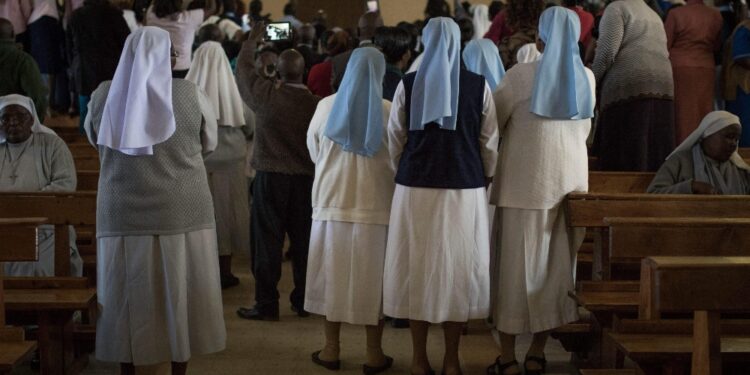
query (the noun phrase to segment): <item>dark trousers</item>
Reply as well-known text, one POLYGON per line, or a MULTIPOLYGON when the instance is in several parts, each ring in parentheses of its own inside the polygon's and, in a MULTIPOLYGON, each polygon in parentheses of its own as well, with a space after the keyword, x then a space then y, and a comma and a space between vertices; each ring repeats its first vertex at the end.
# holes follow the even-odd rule
POLYGON ((311 194, 313 182, 313 176, 283 174, 258 171, 252 184, 251 224, 250 222, 252 268, 255 279, 255 293, 256 307, 264 313, 278 313, 280 296, 277 287, 281 277, 282 254, 285 236, 289 235, 292 261, 294 288, 290 296, 291 305, 301 309, 304 303, 307 261, 312 220, 311 194))

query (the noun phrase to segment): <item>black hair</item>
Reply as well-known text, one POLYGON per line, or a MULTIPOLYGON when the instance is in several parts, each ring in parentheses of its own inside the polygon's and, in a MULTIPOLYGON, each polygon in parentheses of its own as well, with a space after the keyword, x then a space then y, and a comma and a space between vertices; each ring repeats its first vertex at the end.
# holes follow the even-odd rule
POLYGON ((404 29, 397 27, 378 27, 375 31, 374 44, 381 48, 386 60, 390 64, 397 64, 411 48, 412 40, 411 35, 404 29))
POLYGON ((204 26, 199 29, 198 34, 196 40, 197 45, 203 44, 204 42, 211 41, 220 42, 224 39, 223 34, 221 30, 217 24, 212 23, 204 26))
POLYGON ((283 11, 284 15, 292 15, 292 16, 296 14, 296 10, 294 5, 290 2, 285 5, 283 11))
POLYGON ((249 10, 250 14, 259 16, 261 11, 262 11, 263 6, 262 1, 258 0, 252 0, 249 5, 249 10))
POLYGON ((496 16, 496 15, 502 11, 504 7, 504 4, 500 1, 492 1, 489 6, 489 18, 493 21, 496 16))
POLYGON ((472 20, 467 18, 463 18, 456 21, 459 27, 461 34, 461 43, 465 43, 469 41, 473 38, 474 34, 474 26, 472 20))
POLYGON ((410 50, 416 51, 418 39, 420 35, 420 31, 418 26, 414 24, 403 21, 396 26, 406 31, 409 35, 410 39, 410 50))
POLYGON ((450 9, 447 3, 443 0, 428 0, 424 13, 427 15, 427 18, 446 17, 450 17, 450 9))
POLYGON ((179 12, 181 10, 182 0, 153 0, 153 10, 155 15, 159 18, 163 18, 169 15, 179 12))
POLYGON ((579 0, 562 0, 562 5, 566 7, 573 7, 578 5, 582 2, 579 0))

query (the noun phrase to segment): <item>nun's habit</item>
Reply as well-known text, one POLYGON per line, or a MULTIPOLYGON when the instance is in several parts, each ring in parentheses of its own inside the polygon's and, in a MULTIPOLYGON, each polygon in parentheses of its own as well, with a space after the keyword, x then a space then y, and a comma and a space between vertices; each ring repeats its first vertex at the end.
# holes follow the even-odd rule
MULTIPOLYGON (((4 132, 0 128, 0 191, 5 192, 71 192, 76 190, 76 172, 72 156, 65 143, 50 129, 44 126, 39 122, 34 104, 30 98, 19 95, 0 96, 0 111, 7 106, 16 105, 24 107, 33 118, 32 133, 29 139, 22 143, 12 144, 7 142, 4 132)), ((54 227, 50 225, 43 225, 38 232, 38 246, 39 260, 35 262, 4 262, 4 268, 6 276, 34 276, 47 277, 54 276, 54 227)), ((71 226, 70 231, 71 276, 81 276, 83 263, 77 250, 75 233, 71 226)))
POLYGON ((249 250, 249 208, 247 179, 244 174, 246 151, 246 134, 244 106, 228 59, 220 43, 211 41, 203 43, 195 52, 191 67, 185 79, 194 83, 204 90, 212 105, 219 125, 218 132, 218 144, 216 150, 204 159, 215 208, 219 256, 230 256, 234 254, 246 254, 249 250))
POLYGON ((483 76, 460 69, 460 30, 453 20, 446 18, 433 18, 424 29, 423 36, 425 48, 422 63, 416 73, 407 74, 397 89, 391 110, 388 128, 389 150, 396 174, 396 187, 392 205, 384 273, 384 313, 390 317, 427 321, 435 323, 448 321, 459 322, 487 317, 489 310, 489 240, 486 190, 486 178, 493 176, 497 157, 498 133, 492 94, 483 76))
POLYGON ((382 313, 382 297, 383 271, 390 210, 394 187, 394 174, 388 153, 386 129, 391 103, 382 99, 382 79, 385 73, 385 61, 382 53, 370 46, 354 50, 338 93, 321 100, 308 130, 307 143, 311 158, 315 165, 315 177, 312 194, 313 219, 307 269, 305 310, 325 316, 328 321, 364 325, 377 325, 382 313))
POLYGON ((750 194, 750 167, 736 151, 728 161, 720 162, 712 159, 705 155, 701 146, 701 141, 729 126, 740 124, 740 118, 726 111, 716 111, 708 114, 702 121, 697 129, 671 154, 657 172, 647 191, 651 193, 670 194, 692 194, 692 181, 698 181, 710 184, 719 194, 730 195, 741 195, 750 194))
POLYGON ((192 356, 224 350, 226 337, 220 286, 214 211, 202 155, 216 148, 217 125, 210 102, 196 85, 185 80, 171 78, 169 33, 154 27, 144 27, 129 35, 113 80, 103 83, 93 94, 85 124, 90 142, 98 147, 101 163, 97 208, 97 294, 101 311, 97 326, 96 355, 99 360, 144 366, 170 362, 187 362, 192 356))
POLYGON ((540 18, 539 35, 546 48, 539 62, 517 65, 510 69, 495 96, 498 109, 498 122, 503 139, 491 200, 497 207, 492 234, 493 252, 493 320, 498 330, 510 334, 537 333, 555 328, 578 319, 576 304, 567 294, 574 289, 576 253, 582 241, 582 231, 568 229, 562 206, 563 198, 572 191, 588 191, 588 163, 586 143, 593 114, 595 83, 593 73, 583 66, 578 52, 579 20, 575 13, 562 7, 552 7, 544 12, 540 18))

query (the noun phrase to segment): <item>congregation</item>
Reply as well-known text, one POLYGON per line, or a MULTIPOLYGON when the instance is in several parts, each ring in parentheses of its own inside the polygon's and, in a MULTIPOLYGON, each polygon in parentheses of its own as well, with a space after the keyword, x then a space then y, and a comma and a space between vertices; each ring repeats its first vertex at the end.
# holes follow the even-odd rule
MULTIPOLYGON (((366 339, 364 374, 387 372, 395 363, 382 339, 386 325, 410 330, 412 342, 411 374, 463 374, 458 350, 468 321, 485 320, 498 340, 498 357, 488 360, 486 374, 543 374, 547 368, 545 349, 554 330, 580 320, 579 303, 569 295, 576 290, 578 253, 586 239, 586 228, 573 226, 564 202, 569 194, 591 191, 590 171, 649 172, 648 194, 750 195, 750 167, 738 150, 750 144, 750 17, 745 0, 598 0, 455 2, 427 0, 423 20, 386 25, 380 12, 363 1, 357 27, 330 25, 323 9, 312 19, 297 19, 297 1, 288 2, 278 23, 263 13, 263 2, 231 0, 72 0, 0 0, 0 192, 72 193, 82 189, 76 152, 46 123, 68 115, 97 158, 94 283, 96 288, 95 355, 99 361, 117 363, 121 374, 136 374, 150 366, 167 366, 169 374, 186 374, 191 358, 227 349, 222 291, 241 283, 232 270, 232 255, 249 254, 255 291, 235 313, 241 319, 266 321, 270 331, 284 308, 298 316, 323 315, 321 348, 310 348, 310 366, 341 369, 341 323, 363 326, 366 339), (436 323, 444 330, 444 356, 437 362, 428 358, 428 331, 436 323), (294 287, 285 303, 279 290, 283 261, 290 261, 294 287), (526 356, 516 359, 517 336, 533 334, 526 356), (292 32, 273 41, 267 30, 269 24, 289 25, 292 32)), ((39 225, 36 244, 39 261, 6 261, 0 273, 12 277, 58 277, 57 224, 39 225)), ((88 277, 77 226, 65 224, 66 276, 88 277)))

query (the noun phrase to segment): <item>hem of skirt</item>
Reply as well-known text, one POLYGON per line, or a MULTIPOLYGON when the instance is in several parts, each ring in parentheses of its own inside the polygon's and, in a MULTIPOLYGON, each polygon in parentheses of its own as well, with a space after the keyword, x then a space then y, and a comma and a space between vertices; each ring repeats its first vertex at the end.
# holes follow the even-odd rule
POLYGON ((138 360, 134 360, 132 357, 126 358, 116 355, 104 354, 100 354, 100 350, 96 350, 95 357, 98 361, 113 363, 127 363, 132 364, 135 366, 149 366, 156 365, 167 362, 188 362, 192 357, 207 355, 217 353, 226 350, 226 343, 213 348, 205 348, 201 350, 191 350, 187 356, 178 356, 168 355, 157 358, 150 358, 138 360))
POLYGON ((192 227, 168 230, 159 229, 143 230, 115 231, 97 232, 96 238, 113 237, 145 236, 164 236, 182 234, 211 229, 215 229, 215 223, 208 223, 204 224, 200 224, 192 227))
POLYGON ((305 300, 304 305, 304 309, 308 312, 326 317, 326 320, 332 322, 341 322, 353 325, 377 325, 382 318, 382 314, 379 312, 374 314, 371 312, 358 312, 350 311, 342 312, 336 311, 334 315, 330 315, 331 312, 326 310, 326 304, 324 303, 305 300), (373 314, 375 317, 373 320, 373 314))
POLYGON ((644 93, 633 96, 624 97, 624 98, 615 99, 611 101, 603 102, 599 112, 601 113, 613 107, 630 103, 630 102, 644 100, 674 100, 674 95, 667 94, 661 93, 644 93))
POLYGON ((411 313, 408 308, 399 308, 395 306, 390 306, 384 305, 384 314, 390 317, 400 319, 405 319, 422 321, 426 321, 434 324, 446 322, 466 322, 470 320, 483 319, 488 317, 490 313, 489 305, 479 307, 475 306, 471 307, 467 310, 461 312, 449 311, 442 311, 428 315, 430 316, 411 313))
POLYGON ((566 324, 577 321, 579 318, 578 311, 575 309, 565 313, 548 315, 534 319, 505 319, 501 317, 497 320, 496 329, 501 332, 516 335, 528 333, 535 333, 547 331, 558 328, 566 324))

